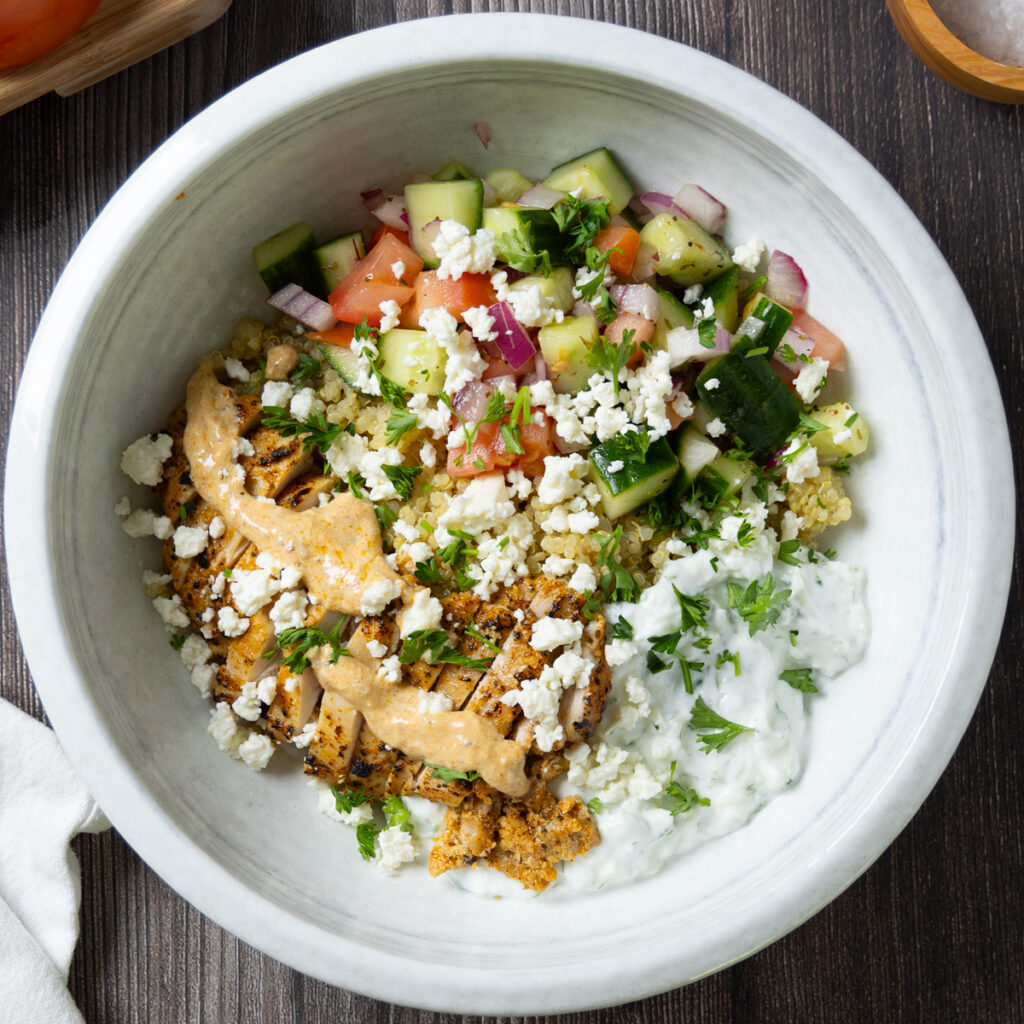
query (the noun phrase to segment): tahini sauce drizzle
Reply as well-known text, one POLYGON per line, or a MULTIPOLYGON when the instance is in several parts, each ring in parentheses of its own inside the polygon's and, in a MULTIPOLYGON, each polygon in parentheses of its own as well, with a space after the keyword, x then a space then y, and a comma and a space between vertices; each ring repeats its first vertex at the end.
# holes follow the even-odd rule
MULTIPOLYGON (((301 572, 308 590, 323 608, 359 615, 363 591, 380 580, 398 581, 403 602, 409 605, 418 589, 402 581, 384 559, 373 507, 349 494, 338 494, 327 506, 296 512, 255 498, 245 490, 244 474, 236 461, 238 435, 235 392, 218 382, 211 362, 203 361, 188 383, 184 447, 196 491, 235 529, 265 553, 301 572)), ((529 786, 524 769, 525 751, 521 746, 502 737, 492 724, 470 712, 421 712, 419 688, 382 681, 366 648, 356 636, 348 647, 351 655, 332 666, 323 647, 311 653, 311 663, 322 685, 338 693, 361 712, 370 728, 386 743, 414 757, 461 771, 475 770, 493 787, 512 796, 524 795, 529 786)))

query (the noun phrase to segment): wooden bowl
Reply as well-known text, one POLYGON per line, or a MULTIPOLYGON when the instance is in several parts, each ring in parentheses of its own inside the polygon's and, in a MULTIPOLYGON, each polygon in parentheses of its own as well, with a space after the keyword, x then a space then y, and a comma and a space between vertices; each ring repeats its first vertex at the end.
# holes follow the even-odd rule
POLYGON ((1024 103, 1024 69, 998 63, 973 51, 949 30, 926 0, 886 0, 889 11, 902 37, 921 61, 942 79, 963 91, 982 98, 1007 103, 1024 103))

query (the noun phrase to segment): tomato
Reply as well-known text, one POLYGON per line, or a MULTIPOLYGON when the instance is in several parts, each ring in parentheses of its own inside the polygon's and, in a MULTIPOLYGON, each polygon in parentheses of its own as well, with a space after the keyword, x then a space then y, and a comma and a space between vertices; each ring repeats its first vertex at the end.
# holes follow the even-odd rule
POLYGON ((390 233, 405 245, 410 245, 410 239, 409 232, 401 230, 386 224, 381 223, 378 227, 371 238, 370 245, 371 250, 383 236, 390 233))
POLYGON ((628 277, 632 271, 641 241, 639 233, 629 226, 610 225, 594 236, 593 244, 599 251, 604 252, 613 248, 620 251, 611 254, 607 264, 618 277, 628 277))
POLYGON ((414 329, 420 328, 419 317, 427 309, 441 307, 460 321, 466 309, 478 306, 489 307, 498 301, 488 274, 463 273, 458 280, 439 278, 436 271, 423 271, 413 283, 414 293, 412 301, 403 309, 401 326, 414 329))
POLYGON ((393 300, 403 307, 413 295, 411 283, 422 270, 422 260, 416 253, 393 234, 386 232, 367 254, 339 284, 332 292, 329 299, 334 314, 339 320, 355 324, 366 320, 370 326, 379 327, 381 320, 380 303, 393 300), (396 278, 392 268, 397 263, 403 263, 402 273, 396 278))
POLYGON ((0 4, 0 70, 18 67, 43 56, 74 35, 97 10, 100 0, 3 0, 0 4))
POLYGON ((845 369, 845 347, 844 342, 822 324, 803 310, 795 311, 792 327, 798 333, 802 334, 814 341, 814 347, 811 352, 811 357, 819 357, 828 361, 831 369, 841 370, 845 369))
POLYGON ((538 476, 544 473, 544 456, 556 454, 552 432, 552 421, 545 415, 542 425, 531 421, 521 428, 521 444, 525 452, 521 455, 507 451, 498 423, 483 422, 479 424, 468 458, 464 444, 449 450, 446 470, 449 475, 455 477, 469 477, 499 469, 515 467, 528 476, 538 476))
POLYGON ((319 332, 309 332, 306 336, 311 340, 341 347, 349 348, 354 338, 355 325, 351 323, 343 323, 325 331, 319 332))
POLYGON ((634 331, 631 340, 637 347, 635 352, 628 362, 628 366, 633 367, 640 363, 644 357, 640 346, 642 342, 649 342, 654 338, 656 324, 637 313, 621 312, 605 329, 604 336, 606 340, 619 346, 622 342, 625 331, 634 331))

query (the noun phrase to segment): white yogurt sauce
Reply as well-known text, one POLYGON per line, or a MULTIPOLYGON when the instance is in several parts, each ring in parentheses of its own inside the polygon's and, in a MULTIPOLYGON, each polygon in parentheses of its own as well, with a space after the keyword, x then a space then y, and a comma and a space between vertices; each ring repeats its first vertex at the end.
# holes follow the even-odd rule
MULTIPOLYGON (((794 566, 773 560, 774 545, 763 534, 750 549, 721 545, 668 562, 658 583, 644 591, 638 603, 608 606, 608 628, 621 617, 633 625, 634 640, 613 645, 612 693, 600 728, 589 744, 578 744, 567 752, 573 767, 554 787, 558 797, 577 791, 587 801, 596 797, 603 806, 597 818, 602 840, 596 848, 559 869, 559 883, 583 892, 621 884, 652 874, 698 845, 733 831, 797 779, 801 771, 809 709, 821 695, 803 693, 780 678, 782 671, 809 668, 818 687, 860 659, 868 643, 869 629, 862 570, 818 556, 818 562, 794 566), (688 694, 676 658, 668 669, 654 674, 647 668, 648 638, 679 630, 681 619, 673 584, 684 594, 708 599, 707 631, 686 634, 688 638, 711 637, 706 651, 683 643, 678 652, 705 668, 692 671, 694 694, 688 694), (746 586, 771 571, 777 591, 792 592, 776 623, 751 635, 749 625, 729 606, 728 582, 746 586), (705 753, 688 721, 698 696, 723 718, 751 728, 718 750, 705 753), (671 777, 709 802, 673 817, 664 790, 671 777), (740 673, 731 660, 715 664, 725 654, 738 654, 740 673)), ((511 896, 523 890, 496 871, 460 870, 447 875, 454 884, 480 895, 511 896)))

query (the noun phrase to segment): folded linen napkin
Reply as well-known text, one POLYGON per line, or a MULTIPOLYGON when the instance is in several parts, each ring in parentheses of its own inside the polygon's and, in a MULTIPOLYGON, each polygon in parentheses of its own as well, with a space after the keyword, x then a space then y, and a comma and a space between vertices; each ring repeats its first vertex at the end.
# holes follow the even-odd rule
POLYGON ((80 872, 77 857, 67 844, 78 832, 100 832, 110 824, 74 773, 52 730, 0 698, 0 995, 0 1024, 81 1024, 82 1019, 66 987, 70 963, 79 932, 80 872))

